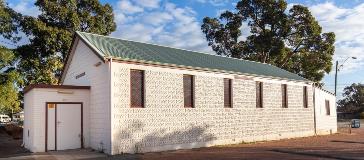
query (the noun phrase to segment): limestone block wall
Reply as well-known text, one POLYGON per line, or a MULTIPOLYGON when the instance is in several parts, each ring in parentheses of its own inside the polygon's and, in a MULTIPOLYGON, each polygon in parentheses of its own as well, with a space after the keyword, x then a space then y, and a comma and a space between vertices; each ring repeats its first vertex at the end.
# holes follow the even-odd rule
POLYGON ((112 144, 112 154, 144 152, 180 149, 226 144, 230 144, 255 141, 270 140, 295 137, 309 136, 314 134, 313 102, 312 95, 312 88, 308 85, 308 108, 303 108, 303 86, 307 84, 284 81, 283 83, 288 84, 288 108, 282 108, 281 85, 282 81, 248 77, 241 78, 236 75, 230 75, 164 68, 112 62, 112 106, 111 110, 112 124, 111 138, 112 144), (145 71, 145 108, 130 108, 130 69, 140 69, 145 71), (184 108, 183 99, 183 74, 195 75, 195 108, 184 108), (233 108, 224 108, 223 93, 223 78, 233 78, 233 108), (264 108, 256 108, 256 96, 255 81, 263 81, 264 93, 263 99, 264 108))

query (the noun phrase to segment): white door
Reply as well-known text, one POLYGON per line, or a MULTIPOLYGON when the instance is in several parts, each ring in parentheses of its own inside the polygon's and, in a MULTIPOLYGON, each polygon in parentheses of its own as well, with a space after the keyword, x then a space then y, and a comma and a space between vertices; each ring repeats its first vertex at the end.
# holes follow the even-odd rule
POLYGON ((57 104, 56 109, 56 140, 57 150, 75 149, 80 148, 81 148, 81 142, 82 138, 81 131, 81 108, 82 110, 81 104, 57 104))
POLYGON ((47 104, 47 108, 48 110, 47 115, 48 113, 47 124, 47 150, 55 150, 55 108, 56 104, 47 104))

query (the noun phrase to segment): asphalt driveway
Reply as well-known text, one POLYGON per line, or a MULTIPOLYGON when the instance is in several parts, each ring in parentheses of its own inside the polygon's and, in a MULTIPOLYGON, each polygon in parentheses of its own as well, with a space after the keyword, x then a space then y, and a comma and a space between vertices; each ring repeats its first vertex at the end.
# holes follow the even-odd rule
POLYGON ((305 159, 309 160, 314 159, 337 159, 341 160, 358 159, 364 160, 364 128, 353 129, 351 134, 344 133, 324 136, 319 136, 302 138, 288 139, 284 140, 245 144, 204 148, 162 152, 155 153, 135 154, 133 155, 129 154, 114 156, 109 156, 93 151, 87 149, 33 154, 28 152, 20 147, 21 141, 12 139, 4 133, 0 132, 0 158, 11 159, 85 159, 93 159, 97 160, 110 159, 144 159, 148 160, 171 159, 175 160, 198 159, 278 159, 282 160, 287 159, 305 159))

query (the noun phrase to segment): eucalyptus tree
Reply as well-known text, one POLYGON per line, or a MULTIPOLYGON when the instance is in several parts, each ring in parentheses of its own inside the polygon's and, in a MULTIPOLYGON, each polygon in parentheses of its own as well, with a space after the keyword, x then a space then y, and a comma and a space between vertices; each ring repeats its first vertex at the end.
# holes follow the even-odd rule
POLYGON ((332 62, 332 58, 334 51, 335 34, 333 32, 323 33, 322 28, 306 6, 298 5, 294 5, 290 8, 288 8, 287 2, 283 0, 240 0, 236 6, 235 11, 225 11, 218 18, 210 17, 204 17, 201 28, 206 37, 209 46, 219 55, 256 61, 264 63, 268 63, 298 74, 310 80, 317 82, 321 80, 325 73, 331 72, 332 62))
POLYGON ((56 0, 37 0, 35 4, 39 9, 41 14, 36 17, 28 16, 23 16, 21 22, 22 31, 26 34, 29 39, 30 43, 22 46, 17 49, 20 60, 19 69, 24 75, 27 84, 32 83, 43 83, 54 84, 58 83, 67 54, 71 46, 73 35, 75 31, 81 31, 94 33, 103 35, 107 35, 116 30, 116 25, 114 21, 114 16, 112 7, 108 4, 102 4, 97 0, 56 0))

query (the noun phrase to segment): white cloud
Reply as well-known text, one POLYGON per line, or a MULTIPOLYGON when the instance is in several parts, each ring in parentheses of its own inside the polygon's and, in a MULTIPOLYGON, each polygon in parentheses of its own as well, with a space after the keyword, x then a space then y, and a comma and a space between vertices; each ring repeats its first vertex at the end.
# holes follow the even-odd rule
POLYGON ((214 16, 219 17, 220 17, 220 15, 228 10, 229 9, 220 9, 216 11, 216 15, 214 16))
POLYGON ((229 1, 230 0, 195 0, 200 3, 205 3, 203 4, 208 3, 214 6, 222 6, 226 5, 229 1))
POLYGON ((336 6, 331 2, 325 2, 327 3, 318 4, 310 7, 310 9, 315 15, 317 17, 319 21, 332 21, 340 17, 341 16, 346 14, 348 10, 347 9, 339 8, 336 6))
POLYGON ((239 28, 241 32, 241 34, 238 38, 239 41, 244 41, 248 38, 247 37, 251 35, 251 29, 248 24, 247 22, 243 22, 241 27, 239 28))
POLYGON ((122 0, 117 3, 118 8, 120 8, 123 12, 127 14, 131 14, 139 12, 143 12, 143 8, 139 6, 134 5, 128 0, 122 0))
POLYGON ((152 37, 157 34, 161 33, 161 32, 163 28, 161 27, 157 27, 147 26, 141 23, 136 23, 132 24, 126 24, 122 26, 124 28, 122 28, 123 30, 119 32, 120 31, 117 31, 112 34, 116 35, 117 33, 118 37, 123 37, 128 39, 141 41, 145 42, 149 42, 152 41, 152 37))
POLYGON ((160 0, 136 0, 135 2, 139 5, 143 7, 150 8, 158 8, 159 6, 160 0))
POLYGON ((173 19, 173 16, 165 12, 162 12, 158 11, 156 12, 152 12, 148 14, 143 17, 143 21, 148 24, 157 25, 159 25, 169 21, 173 19))
POLYGON ((336 35, 336 41, 335 45, 336 49, 335 53, 334 60, 339 60, 339 62, 345 60, 349 56, 354 56, 358 58, 349 62, 345 63, 344 67, 342 70, 343 73, 347 73, 355 71, 362 68, 364 65, 363 61, 364 59, 364 9, 364 3, 361 4, 352 8, 342 8, 337 6, 331 2, 327 2, 325 3, 319 4, 309 7, 312 13, 316 18, 319 22, 322 27, 324 32, 334 32, 336 35))
POLYGON ((117 19, 117 28, 116 32, 112 33, 113 36, 127 39, 158 44, 180 48, 205 52, 212 52, 206 41, 204 36, 200 28, 200 24, 196 18, 196 12, 192 9, 188 7, 178 7, 174 4, 169 2, 161 3, 157 1, 159 3, 153 3, 146 5, 147 4, 142 5, 136 1, 129 1, 132 6, 128 7, 137 7, 143 9, 145 12, 138 12, 130 13, 129 11, 125 11, 120 5, 115 10, 115 15, 117 19), (158 8, 151 4, 159 4, 158 8))
POLYGON ((8 1, 10 7, 16 11, 24 15, 32 16, 35 17, 39 15, 41 13, 38 8, 34 5, 35 1, 36 0, 20 0, 17 4, 11 2, 13 1, 8 1))

